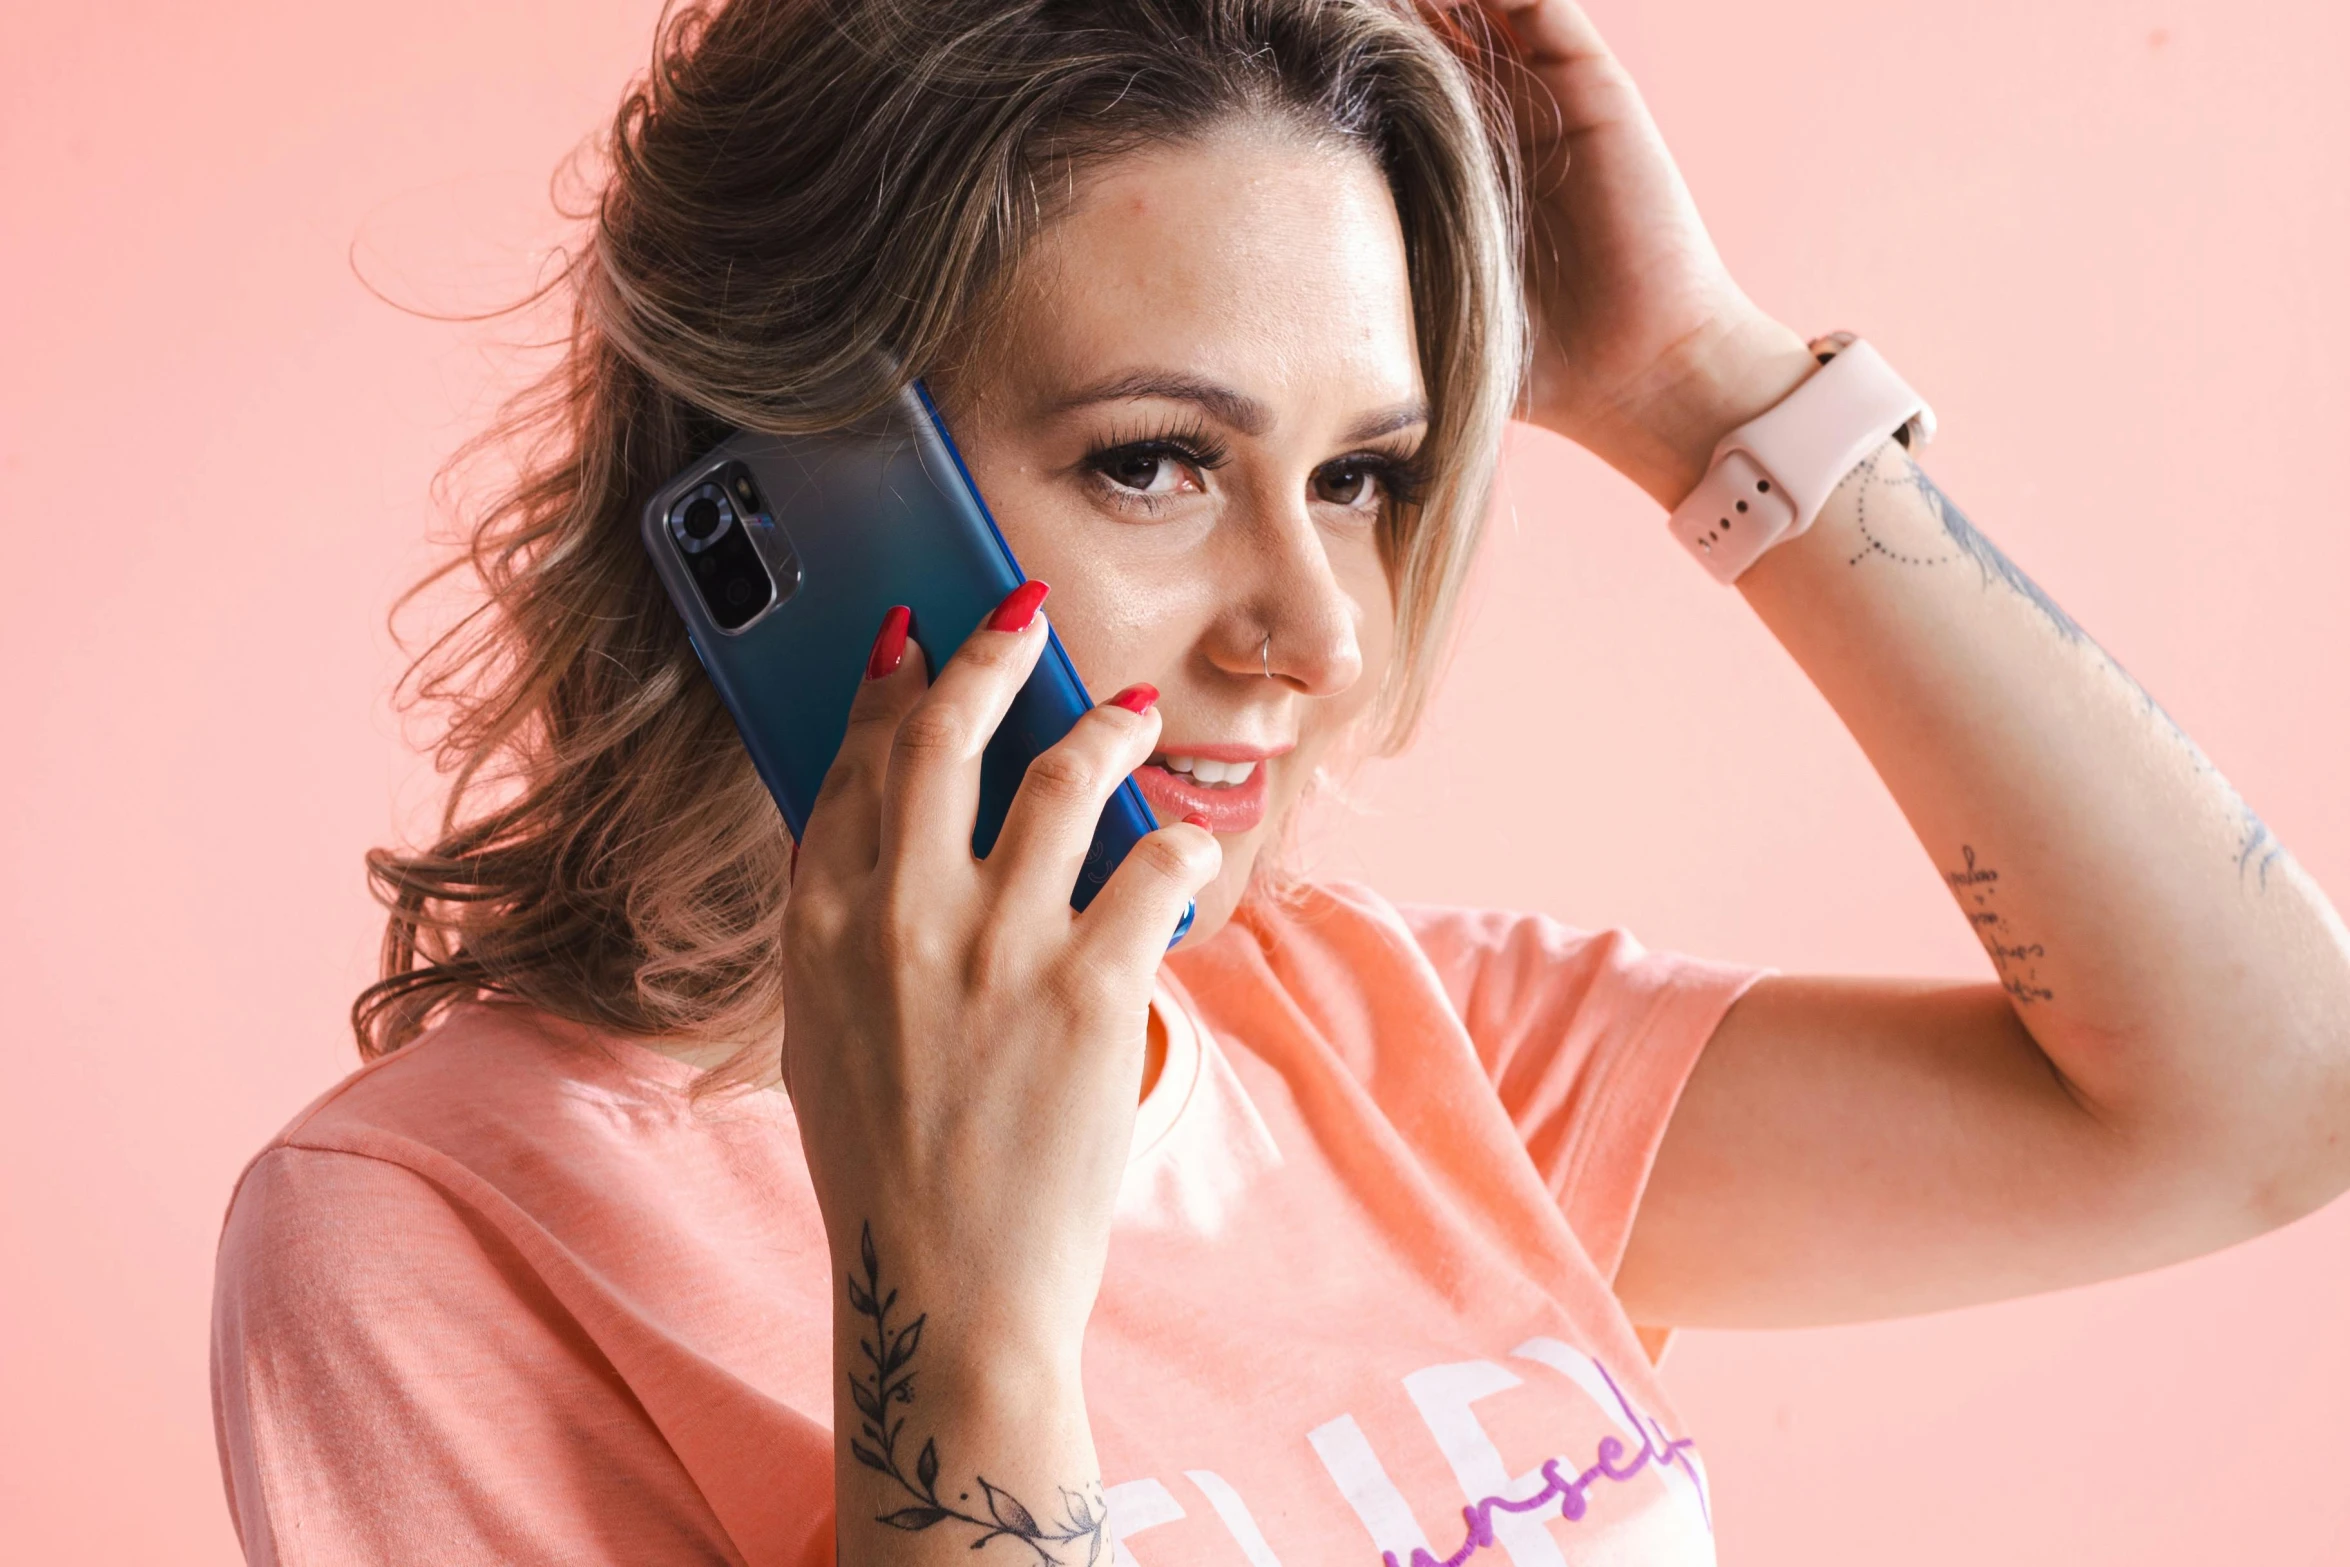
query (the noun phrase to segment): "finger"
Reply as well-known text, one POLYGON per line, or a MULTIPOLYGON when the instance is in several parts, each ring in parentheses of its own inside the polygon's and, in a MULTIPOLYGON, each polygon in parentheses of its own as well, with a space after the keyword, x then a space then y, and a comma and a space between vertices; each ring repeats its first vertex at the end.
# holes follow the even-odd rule
POLYGON ((1598 30, 1575 0, 1481 0, 1484 10, 1507 28, 1523 53, 1526 64, 1538 67, 1565 65, 1595 58, 1612 58, 1598 30))
POLYGON ((1523 151, 1543 166, 1527 171, 1539 182, 1560 172, 1547 164, 1575 137, 1594 128, 1626 107, 1626 94, 1614 85, 1622 73, 1586 14, 1569 0, 1420 0, 1427 22, 1498 94, 1523 151))
POLYGON ((1031 761, 988 861, 990 875, 997 880, 1005 899, 1016 904, 1032 901, 1048 906, 1067 903, 1108 798, 1148 757, 1161 729, 1155 687, 1139 685, 1127 688, 1081 717, 1066 737, 1031 761))
POLYGON ((1564 164, 1550 161, 1567 156, 1581 158, 1588 138, 1619 130, 1633 143, 1663 149, 1641 94, 1583 8, 1572 0, 1478 0, 1485 14, 1503 33, 1523 70, 1497 72, 1495 80, 1507 101, 1523 147, 1538 165, 1528 172, 1540 186, 1564 173, 1564 164))
POLYGON ((1201 820, 1189 819, 1151 833, 1138 842, 1077 922, 1078 941, 1102 963, 1114 965, 1144 964, 1153 968, 1165 951, 1187 906, 1222 869, 1221 843, 1201 820))
POLYGON ((799 849, 793 885, 807 875, 854 876, 870 871, 877 859, 882 795, 892 744, 900 724, 927 688, 925 664, 918 647, 909 642, 910 611, 901 604, 886 612, 867 661, 865 676, 854 699, 844 739, 812 805, 799 849))
POLYGON ((881 864, 968 862, 979 793, 981 755, 1044 648, 1049 633, 1040 606, 1049 588, 1033 579, 1014 589, 966 640, 896 727, 883 786, 878 850, 881 864))

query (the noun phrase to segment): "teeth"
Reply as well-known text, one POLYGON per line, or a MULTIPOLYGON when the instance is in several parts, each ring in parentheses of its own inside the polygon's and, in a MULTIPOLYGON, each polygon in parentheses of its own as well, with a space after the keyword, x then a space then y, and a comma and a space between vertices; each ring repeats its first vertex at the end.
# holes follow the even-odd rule
POLYGON ((1252 775, 1257 765, 1256 761, 1227 762, 1170 754, 1163 763, 1169 771, 1188 775, 1201 784, 1230 786, 1245 783, 1252 775))

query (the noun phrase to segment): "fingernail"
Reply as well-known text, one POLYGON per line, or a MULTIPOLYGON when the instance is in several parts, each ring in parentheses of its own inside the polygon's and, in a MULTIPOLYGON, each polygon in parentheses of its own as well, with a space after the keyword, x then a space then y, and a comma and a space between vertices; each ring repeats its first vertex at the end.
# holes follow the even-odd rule
POLYGON ((869 656, 865 676, 868 681, 880 679, 894 672, 902 662, 910 626, 910 608, 898 604, 887 611, 869 656))
POLYGON ((1211 832, 1214 830, 1209 820, 1203 813, 1191 813, 1184 816, 1182 820, 1185 824, 1192 825, 1211 832))
POLYGON ((1017 633, 1026 629, 1049 591, 1049 585, 1039 579, 1029 579, 1005 597, 989 617, 987 628, 998 632, 1017 633))
POLYGON ((1136 683, 1125 688, 1109 699, 1105 705, 1115 706, 1139 715, 1147 713, 1159 698, 1159 689, 1148 683, 1136 683))

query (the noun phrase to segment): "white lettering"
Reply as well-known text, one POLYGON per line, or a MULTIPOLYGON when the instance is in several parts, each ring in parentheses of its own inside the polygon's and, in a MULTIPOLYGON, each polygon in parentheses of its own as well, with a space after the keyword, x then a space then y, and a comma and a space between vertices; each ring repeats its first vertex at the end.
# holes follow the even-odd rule
POLYGON ((1237 1542, 1251 1567, 1281 1567, 1278 1557, 1274 1554, 1244 1501, 1230 1483, 1212 1471, 1194 1469, 1183 1473, 1207 1498, 1220 1519, 1237 1542))
MULTIPOLYGON (((1524 1384, 1521 1378, 1492 1362, 1470 1361, 1429 1367, 1405 1376, 1403 1384, 1471 1503, 1492 1495, 1520 1501, 1548 1488, 1550 1482, 1538 1466, 1522 1475, 1511 1477, 1499 1449, 1475 1417, 1471 1406, 1479 1400, 1524 1384)), ((1494 1538, 1519 1567, 1566 1567, 1565 1559, 1545 1520, 1556 1513, 1546 1510, 1518 1514, 1495 1509, 1490 1515, 1494 1538)))
POLYGON ((1126 1539, 1149 1528, 1186 1517, 1185 1511, 1162 1483, 1151 1477, 1110 1486, 1105 1493, 1113 1557, 1116 1567, 1140 1567, 1138 1560, 1124 1543, 1126 1539))
POLYGON ((1308 1439, 1336 1486, 1371 1536, 1375 1550, 1393 1553, 1399 1561, 1409 1562, 1415 1549, 1434 1554, 1407 1501, 1387 1474, 1352 1415, 1342 1415, 1309 1432, 1308 1439))

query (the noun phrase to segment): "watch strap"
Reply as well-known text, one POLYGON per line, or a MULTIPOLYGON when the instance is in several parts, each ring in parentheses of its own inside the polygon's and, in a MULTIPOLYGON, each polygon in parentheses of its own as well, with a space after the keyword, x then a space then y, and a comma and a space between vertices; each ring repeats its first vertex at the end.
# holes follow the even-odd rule
POLYGON ((1718 443, 1706 476, 1669 518, 1668 529, 1718 581, 1733 582, 1767 550, 1806 531, 1842 479, 1898 431, 1920 446, 1934 431, 1930 408, 1865 340, 1840 334, 1821 343, 1823 366, 1769 410, 1731 431, 1718 443))

